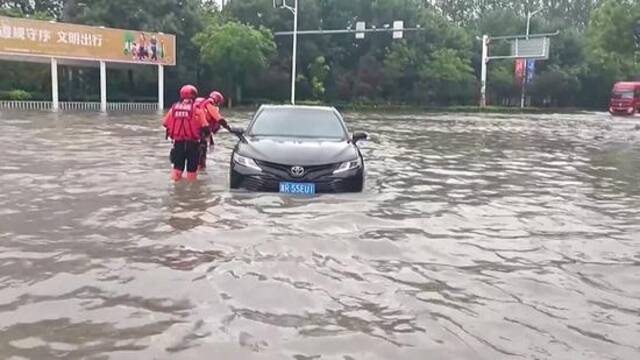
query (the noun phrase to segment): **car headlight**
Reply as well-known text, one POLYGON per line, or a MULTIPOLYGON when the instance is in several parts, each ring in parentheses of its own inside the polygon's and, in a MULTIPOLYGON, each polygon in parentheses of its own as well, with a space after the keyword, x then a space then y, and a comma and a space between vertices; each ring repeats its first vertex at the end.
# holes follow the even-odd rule
POLYGON ((234 153, 233 158, 234 162, 239 165, 261 172, 262 170, 253 159, 234 153))
POLYGON ((358 159, 340 164, 338 168, 333 172, 333 174, 337 174, 356 169, 362 167, 362 162, 360 158, 358 158, 358 159))

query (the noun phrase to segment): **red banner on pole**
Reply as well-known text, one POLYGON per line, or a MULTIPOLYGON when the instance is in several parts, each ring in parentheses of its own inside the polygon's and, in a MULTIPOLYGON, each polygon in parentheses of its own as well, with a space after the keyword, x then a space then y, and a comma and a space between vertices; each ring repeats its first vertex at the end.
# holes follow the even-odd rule
POLYGON ((515 64, 515 81, 517 85, 518 86, 522 86, 523 83, 525 79, 526 64, 526 60, 524 59, 516 59, 515 64))

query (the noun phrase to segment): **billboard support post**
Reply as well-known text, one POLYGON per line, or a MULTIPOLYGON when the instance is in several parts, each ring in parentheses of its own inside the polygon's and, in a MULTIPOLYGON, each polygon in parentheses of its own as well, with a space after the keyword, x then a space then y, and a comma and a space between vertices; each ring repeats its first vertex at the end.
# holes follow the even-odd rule
POLYGON ((52 109, 55 113, 59 110, 59 106, 58 83, 58 68, 57 59, 52 57, 51 60, 51 73, 52 105, 52 109))
POLYGON ((158 66, 158 113, 162 113, 164 109, 164 65, 160 64, 158 66))
POLYGON ((487 68, 489 59, 488 58, 488 50, 489 36, 485 34, 482 39, 482 53, 481 76, 481 90, 480 107, 486 107, 486 102, 487 68))
POLYGON ((106 64, 104 61, 100 61, 100 97, 101 101, 100 108, 103 113, 107 111, 107 87, 106 68, 106 64))

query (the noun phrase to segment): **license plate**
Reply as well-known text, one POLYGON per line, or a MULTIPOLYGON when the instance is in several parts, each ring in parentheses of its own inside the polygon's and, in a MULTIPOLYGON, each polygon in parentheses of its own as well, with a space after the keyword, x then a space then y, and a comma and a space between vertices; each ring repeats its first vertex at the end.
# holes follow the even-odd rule
POLYGON ((311 195, 315 194, 316 190, 315 184, 311 183, 295 183, 283 182, 280 183, 279 192, 282 193, 296 194, 307 195, 311 195))

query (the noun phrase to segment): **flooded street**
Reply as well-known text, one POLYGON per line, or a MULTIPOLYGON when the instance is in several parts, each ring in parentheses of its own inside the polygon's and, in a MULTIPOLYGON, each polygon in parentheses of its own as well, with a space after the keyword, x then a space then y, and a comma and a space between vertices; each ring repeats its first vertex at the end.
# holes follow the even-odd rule
MULTIPOLYGON (((220 134, 207 174, 198 184, 172 184, 169 179, 168 144, 157 115, 118 115, 26 113, 0 113, 0 359, 247 359, 340 360, 443 359, 640 359, 640 136, 640 119, 611 119, 607 114, 518 116, 490 115, 405 115, 345 114, 350 129, 369 131, 371 140, 362 144, 368 170, 366 190, 363 194, 326 195, 309 198, 228 191, 227 170, 234 137, 220 134)), ((229 115, 231 125, 246 125, 249 112, 229 115)))

